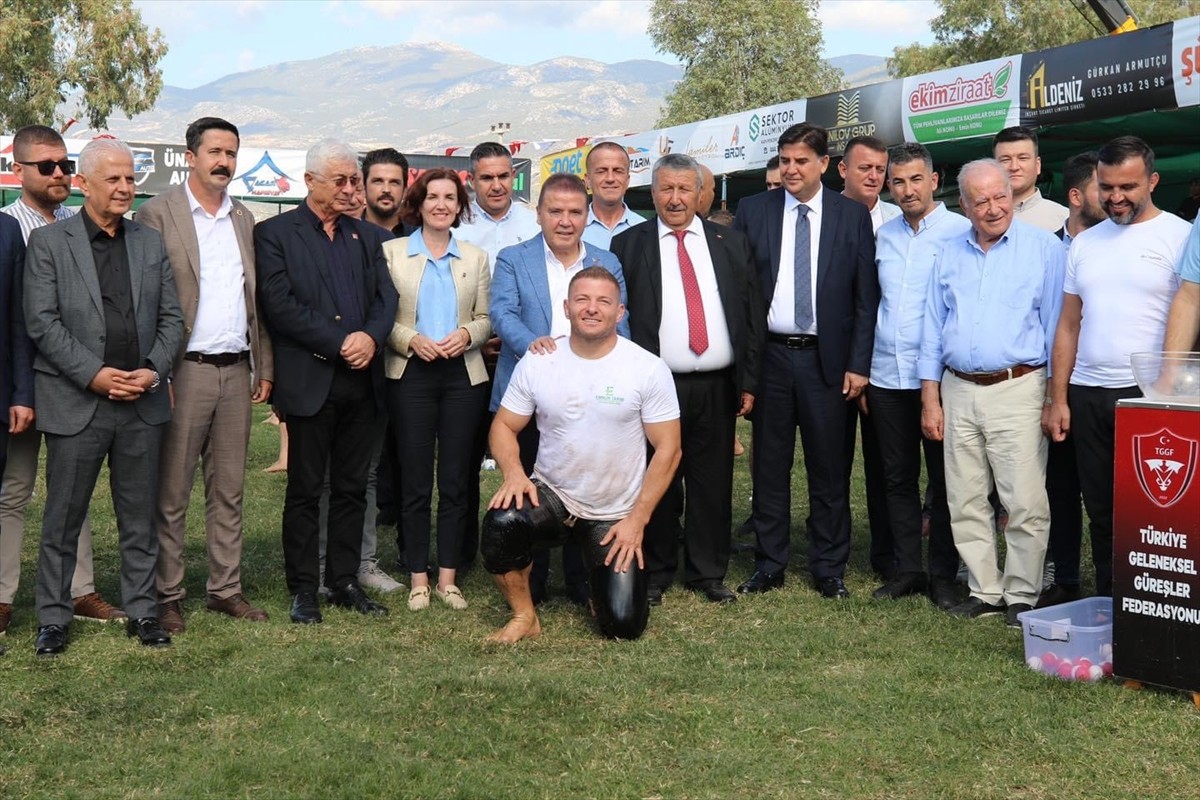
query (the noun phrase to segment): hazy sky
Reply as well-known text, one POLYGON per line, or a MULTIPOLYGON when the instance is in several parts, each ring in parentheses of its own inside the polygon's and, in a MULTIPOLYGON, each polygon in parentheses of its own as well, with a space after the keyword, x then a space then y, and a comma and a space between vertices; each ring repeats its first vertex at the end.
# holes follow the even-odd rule
MULTIPOLYGON (((285 61, 311 59, 349 48, 437 40, 453 43, 495 61, 528 65, 558 56, 577 56, 609 63, 638 58, 675 60, 656 51, 645 31, 649 17, 648 0, 400 0, 134 0, 147 24, 162 30, 171 50, 162 62, 165 83, 190 89, 225 75, 285 61)), ((927 23, 938 12, 933 0, 822 0, 820 14, 824 33, 826 57, 860 53, 887 57, 895 46, 915 41, 932 42, 927 23)))

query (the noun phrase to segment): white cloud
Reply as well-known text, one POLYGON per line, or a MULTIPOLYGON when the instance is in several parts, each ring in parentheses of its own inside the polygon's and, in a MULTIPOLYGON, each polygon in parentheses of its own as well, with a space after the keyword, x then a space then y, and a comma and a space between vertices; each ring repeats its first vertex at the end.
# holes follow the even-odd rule
POLYGON ((882 34, 890 39, 917 38, 928 34, 930 21, 939 13, 938 4, 932 0, 821 0, 818 16, 825 31, 867 34, 882 34))

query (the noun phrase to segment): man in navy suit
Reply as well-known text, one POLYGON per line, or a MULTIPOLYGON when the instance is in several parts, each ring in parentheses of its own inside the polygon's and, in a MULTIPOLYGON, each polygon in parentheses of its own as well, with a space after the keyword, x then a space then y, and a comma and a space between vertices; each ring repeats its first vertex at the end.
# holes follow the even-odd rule
POLYGON ((761 388, 755 408, 753 520, 757 538, 756 572, 738 588, 741 593, 760 593, 782 586, 790 555, 791 517, 791 479, 797 426, 801 432, 809 492, 809 567, 818 590, 827 598, 849 597, 843 578, 850 548, 850 524, 844 436, 848 402, 854 401, 867 385, 879 291, 874 262, 875 248, 870 216, 865 206, 823 187, 821 177, 829 165, 827 132, 818 126, 800 122, 781 134, 778 146, 783 187, 741 200, 733 227, 747 236, 753 249, 763 300, 768 308, 761 388))
POLYGON ((385 615, 388 610, 366 596, 358 582, 369 463, 377 436, 376 415, 384 413, 383 359, 379 353, 396 319, 397 297, 382 250, 382 228, 346 215, 361 180, 355 152, 343 143, 323 139, 307 151, 305 179, 309 194, 301 206, 255 226, 254 243, 260 301, 275 350, 273 404, 286 418, 289 435, 288 481, 283 514, 283 547, 288 588, 293 597, 291 619, 298 624, 322 622, 317 599, 318 575, 319 503, 328 467, 330 491, 325 579, 332 603, 368 615, 385 615))
POLYGON ((684 585, 716 603, 730 603, 738 598, 723 584, 732 548, 731 533, 733 458, 730 452, 737 417, 750 412, 757 394, 763 322, 762 304, 749 246, 743 235, 701 219, 699 212, 705 179, 701 165, 689 156, 670 153, 655 162, 651 188, 657 216, 614 237, 610 247, 623 264, 629 291, 628 313, 633 341, 663 359, 671 369, 679 401, 682 436, 682 461, 648 526, 644 546, 651 604, 657 604, 677 572, 681 514, 684 549, 684 585))
MULTIPOLYGON (((500 250, 494 266, 491 288, 489 316, 501 343, 489 410, 496 413, 519 359, 527 353, 550 353, 569 335, 569 324, 562 307, 571 278, 586 267, 599 266, 614 274, 621 288, 621 303, 626 301, 625 284, 620 261, 609 251, 581 241, 588 220, 588 198, 585 183, 575 175, 553 174, 543 184, 536 213, 542 232, 531 239, 500 250)), ((583 560, 576 543, 566 543, 563 548, 564 577, 568 594, 576 603, 586 604, 588 596, 583 560)), ((535 603, 544 599, 549 566, 548 550, 535 551, 530 583, 535 603)), ((532 471, 537 454, 539 435, 534 420, 520 432, 520 453, 527 475, 532 471)), ((617 327, 617 334, 629 338, 628 322, 622 318, 617 327)))

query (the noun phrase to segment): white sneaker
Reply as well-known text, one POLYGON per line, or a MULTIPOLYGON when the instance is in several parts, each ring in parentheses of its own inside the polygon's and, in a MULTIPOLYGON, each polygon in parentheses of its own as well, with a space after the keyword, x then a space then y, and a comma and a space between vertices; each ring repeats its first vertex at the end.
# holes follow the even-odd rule
POLYGON ((481 463, 481 470, 486 471, 493 471, 497 469, 497 463, 493 458, 485 457, 481 463))
POLYGON ((389 593, 405 589, 404 585, 394 579, 379 567, 376 560, 371 560, 361 565, 357 575, 360 586, 384 593, 389 593))

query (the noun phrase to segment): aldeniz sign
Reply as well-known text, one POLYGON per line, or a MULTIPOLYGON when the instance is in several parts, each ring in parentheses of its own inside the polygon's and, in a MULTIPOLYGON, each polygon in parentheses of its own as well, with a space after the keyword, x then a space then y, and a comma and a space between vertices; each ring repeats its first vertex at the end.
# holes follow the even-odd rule
POLYGON ((1137 400, 1119 402, 1116 414, 1116 453, 1114 473, 1113 636, 1113 669, 1119 677, 1200 693, 1200 479, 1196 478, 1200 460, 1200 409, 1137 400))

